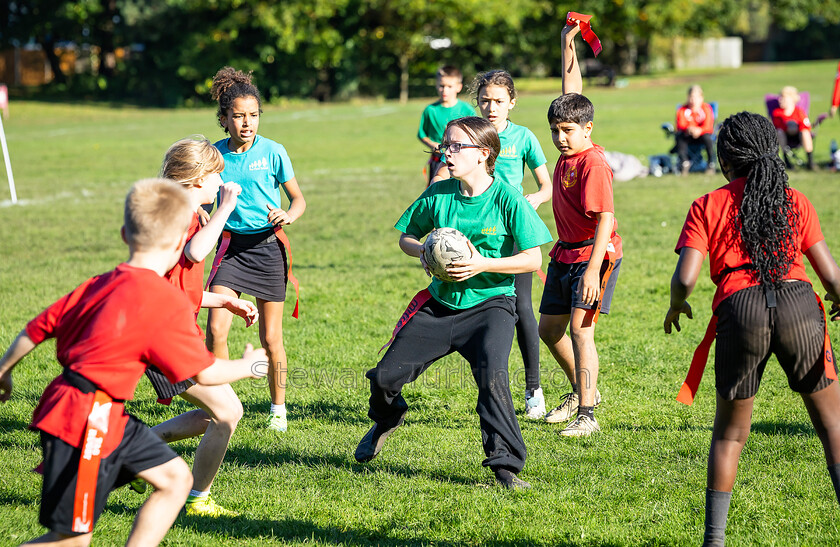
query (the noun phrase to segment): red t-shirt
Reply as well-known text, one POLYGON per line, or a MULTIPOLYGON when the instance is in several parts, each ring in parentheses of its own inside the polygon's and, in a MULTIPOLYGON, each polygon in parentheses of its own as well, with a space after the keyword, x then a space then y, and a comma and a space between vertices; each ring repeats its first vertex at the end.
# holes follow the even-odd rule
MULTIPOLYGON (((194 316, 190 304, 182 292, 152 271, 121 264, 115 270, 90 279, 60 299, 27 324, 26 333, 36 345, 49 338, 56 338, 57 358, 61 365, 83 376, 115 399, 131 399, 138 383, 148 365, 155 365, 174 383, 185 380, 214 363, 215 357, 206 349, 200 336, 196 334, 194 316)), ((34 412, 31 428, 46 432, 80 448, 94 394, 83 394, 59 376, 46 389, 34 412)), ((102 456, 106 457, 119 444, 128 417, 121 403, 114 402, 110 415, 109 432, 102 447, 102 456)))
MULTIPOLYGON (((675 249, 678 254, 685 247, 690 247, 710 256, 710 277, 717 286, 712 305, 713 311, 725 299, 739 290, 760 284, 756 271, 748 269, 740 270, 723 275, 724 270, 751 264, 738 233, 734 231, 728 219, 735 217, 743 197, 746 178, 739 178, 724 186, 695 200, 691 206, 675 249)), ((798 230, 794 244, 803 253, 813 245, 824 239, 816 212, 811 203, 802 193, 794 189, 789 189, 792 200, 800 215, 798 230)), ((809 283, 801 254, 797 254, 793 264, 785 279, 801 280, 809 283)))
POLYGON ((800 131, 811 130, 811 123, 807 115, 800 107, 796 106, 790 115, 786 115, 782 108, 775 109, 772 114, 773 123, 776 128, 785 131, 787 128, 787 124, 790 120, 796 123, 800 131))
MULTIPOLYGON (((612 184, 613 174, 608 164, 602 147, 593 143, 593 147, 572 156, 560 156, 554 170, 552 203, 558 237, 562 242, 573 243, 583 241, 594 237, 597 224, 595 213, 607 212, 614 213, 612 184)), ((550 254, 555 261, 567 264, 588 261, 590 257, 592 245, 575 249, 562 249, 556 246, 550 254)), ((616 233, 617 223, 614 219, 611 241, 617 259, 622 256, 621 237, 616 233)))
POLYGON ((693 111, 689 105, 683 105, 678 108, 676 115, 676 126, 678 131, 685 131, 690 128, 697 127, 702 129, 702 134, 711 134, 714 130, 714 115, 712 107, 707 103, 703 103, 699 111, 693 111))
MULTIPOLYGON (((203 288, 204 260, 197 262, 192 262, 183 252, 177 264, 168 272, 163 277, 168 280, 175 286, 185 292, 190 301, 193 306, 196 319, 200 311, 203 294, 203 288)), ((194 214, 193 218, 187 233, 187 242, 201 229, 198 214, 194 214)))

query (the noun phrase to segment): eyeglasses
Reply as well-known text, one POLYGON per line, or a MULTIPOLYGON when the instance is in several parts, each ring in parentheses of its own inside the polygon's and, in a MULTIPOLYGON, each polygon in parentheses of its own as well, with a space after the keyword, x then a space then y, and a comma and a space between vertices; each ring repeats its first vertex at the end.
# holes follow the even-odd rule
POLYGON ((464 148, 484 148, 478 145, 461 143, 454 142, 452 143, 442 143, 438 146, 437 151, 441 154, 445 154, 448 149, 452 154, 456 154, 460 152, 464 148))

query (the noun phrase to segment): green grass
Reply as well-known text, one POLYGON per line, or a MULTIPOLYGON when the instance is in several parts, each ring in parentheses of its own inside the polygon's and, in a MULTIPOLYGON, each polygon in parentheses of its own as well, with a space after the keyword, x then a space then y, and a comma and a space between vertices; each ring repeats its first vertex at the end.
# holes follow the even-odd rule
MULTIPOLYGON (((361 466, 352 459, 355 446, 368 427, 366 370, 376 364, 378 352, 410 297, 428 281, 416 263, 399 252, 393 222, 424 187, 420 172, 425 158, 414 136, 425 98, 404 105, 388 102, 267 107, 259 132, 287 145, 308 204, 307 213, 288 230, 294 246, 296 272, 301 281, 301 319, 284 321, 290 373, 288 434, 271 435, 260 427, 268 402, 265 384, 245 381, 234 385, 247 409, 213 490, 218 502, 242 512, 243 517, 218 521, 180 517, 164 542, 168 545, 573 545, 697 545, 702 535, 706 459, 714 410, 713 375, 707 375, 693 407, 680 406, 674 399, 709 316, 713 288, 706 269, 691 301, 697 317, 671 338, 661 333, 675 257, 672 250, 690 201, 722 184, 722 177, 650 178, 615 185, 615 203, 626 252, 612 314, 599 322, 597 339, 601 360, 601 435, 581 440, 559 439, 556 426, 520 420, 530 457, 522 476, 535 486, 530 492, 510 493, 497 488, 483 460, 475 406, 476 388, 460 357, 445 358, 404 391, 411 407, 405 423, 374 462, 361 466)), ((122 201, 131 181, 155 174, 167 145, 191 133, 222 137, 211 108, 177 111, 21 102, 12 104, 10 120, 4 120, 21 204, 9 207, 7 187, 0 185, 0 347, 5 348, 31 316, 88 277, 111 268, 127 255, 119 236, 122 201)), ((742 457, 728 527, 730 545, 828 545, 840 543, 837 508, 820 447, 800 400, 789 391, 779 367, 769 367, 756 404, 753 431, 742 457)), ((644 156, 663 153, 669 146, 658 125, 671 119, 690 82, 702 82, 709 100, 719 100, 722 116, 744 109, 764 112, 763 95, 791 82, 812 92, 812 117, 828 107, 833 63, 819 62, 781 65, 751 65, 736 71, 633 79, 625 89, 585 89, 596 105, 595 141, 609 149, 644 156)), ((42 389, 59 371, 52 343, 45 343, 17 367, 13 400, 0 408, 0 519, 5 523, 0 545, 17 544, 44 532, 37 522, 40 478, 29 472, 41 459, 37 436, 25 429, 42 389)), ((795 173, 790 181, 814 201, 830 248, 839 249, 840 173, 795 173)), ((553 167, 555 158, 544 113, 558 82, 525 80, 512 120, 535 130, 553 167)), ((143 497, 123 490, 113 494, 95 532, 95 544, 114 545, 124 540, 143 497)), ((178 400, 169 408, 155 405, 149 383, 143 381, 129 410, 153 424, 190 408, 178 400)), ((543 386, 552 405, 569 386, 543 347, 543 386)), ((520 355, 514 350, 510 362, 514 401, 522 414, 524 382, 520 355)), ((829 119, 817 139, 817 160, 827 161, 829 140, 840 137, 840 124, 829 119)), ((256 331, 237 324, 230 335, 232 352, 258 340, 256 331)), ((190 463, 197 443, 193 439, 173 446, 190 463)), ((540 214, 553 231, 551 207, 543 206, 540 214)))

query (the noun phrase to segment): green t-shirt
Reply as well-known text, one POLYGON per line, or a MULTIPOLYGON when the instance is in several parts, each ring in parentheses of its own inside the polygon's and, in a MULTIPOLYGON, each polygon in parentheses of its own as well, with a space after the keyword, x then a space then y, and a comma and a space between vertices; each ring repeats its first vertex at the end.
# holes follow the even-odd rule
MULTIPOLYGON (((552 241, 551 234, 527 200, 511 186, 496 179, 485 192, 477 196, 462 196, 458 179, 448 179, 432 185, 405 211, 394 226, 402 232, 420 239, 436 228, 451 227, 461 231, 483 256, 493 258, 513 256, 514 244, 523 251, 552 241)), ((429 287, 432 296, 441 303, 452 309, 467 309, 498 295, 515 296, 514 275, 484 272, 462 282, 445 282, 434 278, 429 287)))
POLYGON ((527 128, 508 121, 508 125, 499 135, 501 143, 501 148, 495 164, 495 177, 514 186, 519 192, 523 193, 522 185, 524 173, 524 169, 526 165, 532 170, 546 163, 546 158, 536 136, 527 128))
POLYGON ((426 137, 435 142, 440 143, 442 139, 445 128, 449 121, 463 117, 470 116, 475 116, 475 112, 474 108, 462 100, 458 100, 454 106, 450 107, 445 107, 438 101, 427 106, 422 113, 421 120, 417 136, 419 140, 426 137))

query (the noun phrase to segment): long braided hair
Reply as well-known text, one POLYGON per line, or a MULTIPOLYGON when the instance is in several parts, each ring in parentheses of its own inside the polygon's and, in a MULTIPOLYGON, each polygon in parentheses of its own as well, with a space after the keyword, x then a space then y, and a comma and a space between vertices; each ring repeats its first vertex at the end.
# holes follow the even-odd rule
POLYGON ((778 155, 779 146, 774 125, 766 118, 755 113, 741 112, 727 118, 722 125, 718 137, 717 152, 719 164, 731 172, 730 179, 746 177, 743 200, 731 221, 734 230, 740 234, 745 250, 763 286, 778 287, 790 269, 798 251, 795 242, 798 231, 799 212, 793 202, 784 165, 778 155))

